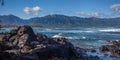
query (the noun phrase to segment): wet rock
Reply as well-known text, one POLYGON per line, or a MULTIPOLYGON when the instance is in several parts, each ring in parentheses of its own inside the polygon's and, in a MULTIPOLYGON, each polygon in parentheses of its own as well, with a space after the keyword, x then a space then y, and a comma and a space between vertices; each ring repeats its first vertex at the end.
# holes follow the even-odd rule
POLYGON ((115 49, 111 51, 110 51, 113 56, 118 56, 119 58, 120 54, 120 49, 115 49))
POLYGON ((99 50, 102 52, 110 52, 111 54, 111 56, 116 56, 120 57, 120 40, 116 40, 114 41, 108 41, 113 45, 105 45, 100 47, 99 50))
POLYGON ((114 40, 116 41, 112 41, 110 42, 114 45, 119 45, 120 47, 120 40, 114 40))
POLYGON ((109 50, 108 46, 103 46, 99 48, 100 52, 108 52, 109 50))
POLYGON ((45 35, 37 33, 37 36, 36 34, 38 41, 42 44, 46 44, 50 42, 48 42, 49 38, 45 35))

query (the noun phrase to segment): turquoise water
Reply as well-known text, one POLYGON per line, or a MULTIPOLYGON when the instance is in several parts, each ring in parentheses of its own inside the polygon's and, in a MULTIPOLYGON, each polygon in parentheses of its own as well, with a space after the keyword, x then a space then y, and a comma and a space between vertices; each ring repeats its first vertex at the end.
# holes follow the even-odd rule
MULTIPOLYGON (((70 28, 33 28, 35 33, 39 33, 46 34, 46 35, 51 37, 55 35, 61 34, 66 38, 72 43, 76 46, 81 47, 96 47, 96 48, 102 45, 106 45, 108 40, 119 40, 120 38, 120 28, 106 27, 108 28, 98 28, 94 27, 90 28, 85 28, 77 27, 74 27, 70 28)), ((12 29, 15 29, 13 28, 2 28, 0 31, 1 32, 8 32, 12 29)))

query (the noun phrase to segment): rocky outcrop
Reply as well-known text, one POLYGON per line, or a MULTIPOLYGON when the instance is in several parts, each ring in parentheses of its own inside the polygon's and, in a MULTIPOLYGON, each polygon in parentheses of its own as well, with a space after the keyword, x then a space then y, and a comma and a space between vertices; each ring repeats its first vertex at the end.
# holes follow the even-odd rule
POLYGON ((69 41, 68 43, 67 39, 63 38, 52 38, 42 34, 35 34, 30 26, 26 26, 27 25, 23 26, 19 26, 18 29, 11 30, 9 33, 1 33, 0 36, 0 60, 99 60, 99 57, 95 56, 88 56, 83 52, 85 52, 84 49, 77 48, 77 50, 69 41))
POLYGON ((1 33, 0 36, 0 60, 5 60, 3 59, 10 60, 19 60, 17 59, 22 60, 41 60, 56 59, 66 59, 77 58, 79 57, 78 54, 74 48, 74 47, 71 43, 67 42, 67 39, 63 38, 52 38, 45 36, 47 35, 39 34, 35 34, 30 26, 22 26, 18 27, 18 29, 11 30, 9 33, 1 33))
POLYGON ((114 41, 110 41, 108 42, 112 45, 105 45, 100 47, 99 50, 103 53, 110 52, 111 54, 111 56, 115 56, 120 57, 120 40, 116 40, 114 41))

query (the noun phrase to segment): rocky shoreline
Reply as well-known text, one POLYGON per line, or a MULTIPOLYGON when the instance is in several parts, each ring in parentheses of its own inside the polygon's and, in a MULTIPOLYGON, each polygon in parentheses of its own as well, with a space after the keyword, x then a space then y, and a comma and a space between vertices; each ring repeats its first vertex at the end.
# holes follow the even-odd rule
MULTIPOLYGON (((74 46, 64 38, 55 38, 49 37, 43 34, 38 34, 40 33, 36 34, 34 33, 32 28, 30 26, 24 25, 26 26, 20 26, 16 29, 12 30, 9 32, 5 32, 0 34, 0 60, 102 60, 97 56, 87 55, 86 52, 90 51, 90 52, 94 53, 97 51, 94 49, 89 49, 77 47, 74 46)), ((113 44, 111 45, 106 45, 99 48, 100 52, 102 53, 107 52, 111 52, 111 56, 120 57, 120 41, 111 41, 109 42, 113 44)))
POLYGON ((107 42, 111 45, 106 45, 102 46, 99 48, 100 52, 104 54, 108 54, 108 53, 113 57, 120 57, 120 40, 114 40, 116 41, 111 41, 107 42))

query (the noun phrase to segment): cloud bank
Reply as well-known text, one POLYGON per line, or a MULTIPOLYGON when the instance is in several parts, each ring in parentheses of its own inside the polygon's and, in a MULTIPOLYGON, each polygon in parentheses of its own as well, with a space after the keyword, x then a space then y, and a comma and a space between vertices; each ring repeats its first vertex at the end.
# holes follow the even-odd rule
POLYGON ((110 6, 110 10, 112 10, 112 12, 107 14, 106 13, 98 12, 90 12, 92 13, 84 12, 80 11, 76 13, 78 15, 82 17, 115 17, 120 16, 120 4, 114 4, 110 6))
POLYGON ((97 13, 90 13, 82 12, 78 12, 76 13, 82 17, 98 17, 100 15, 97 13))
POLYGON ((118 13, 120 13, 120 4, 115 4, 111 6, 110 9, 118 13))
POLYGON ((35 7, 30 8, 32 7, 25 7, 23 10, 24 13, 28 15, 37 16, 38 16, 39 12, 42 10, 39 6, 35 6, 35 7))
POLYGON ((91 13, 83 12, 80 11, 76 13, 78 15, 82 17, 110 17, 110 15, 104 14, 106 13, 94 12, 91 13))

